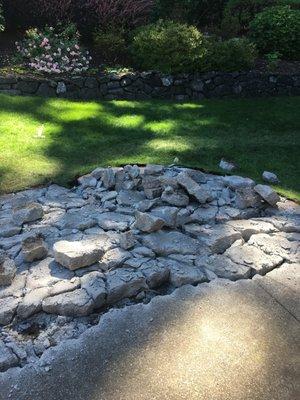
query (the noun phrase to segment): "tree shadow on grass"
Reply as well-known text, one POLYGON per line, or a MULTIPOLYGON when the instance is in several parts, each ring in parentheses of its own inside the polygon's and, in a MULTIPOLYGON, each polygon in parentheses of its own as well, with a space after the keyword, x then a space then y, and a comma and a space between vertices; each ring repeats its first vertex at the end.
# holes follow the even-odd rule
MULTIPOLYGON (((80 174, 86 173, 98 166, 119 166, 128 163, 153 163, 172 164, 175 157, 179 158, 179 164, 216 171, 218 163, 222 157, 235 161, 240 167, 238 173, 250 176, 259 180, 263 170, 274 170, 280 177, 284 188, 295 191, 300 191, 297 175, 299 175, 299 139, 297 139, 297 128, 300 122, 296 114, 297 102, 292 99, 274 99, 210 101, 204 101, 200 103, 180 103, 156 101, 121 101, 80 103, 76 101, 36 98, 5 98, 1 106, 1 112, 21 115, 45 126, 46 141, 41 146, 34 149, 33 156, 42 157, 55 164, 54 171, 43 171, 43 181, 51 180, 63 184, 67 184, 80 174)), ((13 169, 13 162, 9 167, 13 169)))

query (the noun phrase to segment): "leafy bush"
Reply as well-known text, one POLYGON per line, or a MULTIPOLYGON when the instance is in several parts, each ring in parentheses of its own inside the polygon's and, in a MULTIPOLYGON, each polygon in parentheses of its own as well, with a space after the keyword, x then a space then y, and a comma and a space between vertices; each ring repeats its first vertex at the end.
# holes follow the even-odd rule
POLYGON ((278 52, 272 52, 265 55, 265 56, 267 64, 266 65, 268 70, 272 72, 273 71, 275 71, 278 66, 280 60, 281 54, 278 52))
POLYGON ((111 31, 105 32, 98 30, 94 33, 94 42, 96 49, 101 55, 105 61, 115 61, 121 57, 119 56, 125 56, 127 48, 124 32, 120 31, 111 31))
POLYGON ((195 27, 170 21, 164 21, 160 20, 156 23, 148 25, 139 29, 133 38, 133 42, 131 47, 133 58, 139 68, 150 70, 158 70, 165 73, 189 72, 197 69, 205 53, 204 39, 202 34, 195 27))
POLYGON ((3 12, 2 4, 0 2, 0 32, 4 31, 5 23, 3 12))
POLYGON ((279 6, 270 8, 256 15, 255 19, 250 23, 251 33, 252 37, 258 48, 262 53, 279 52, 283 58, 294 59, 299 59, 300 55, 300 11, 291 9, 289 6, 279 6))
POLYGON ((251 69, 254 65, 257 54, 256 48, 248 39, 238 38, 233 38, 226 41, 220 41, 212 40, 208 42, 208 52, 204 60, 203 70, 208 71, 220 71, 231 72, 251 69))
POLYGON ((224 6, 227 0, 155 0, 155 19, 168 19, 190 24, 202 27, 205 26, 220 22, 224 6))
POLYGON ((16 43, 18 52, 25 63, 31 68, 40 72, 61 74, 62 73, 80 73, 85 71, 89 68, 90 58, 88 52, 83 52, 79 45, 79 34, 74 24, 70 24, 65 27, 59 26, 56 29, 52 27, 47 27, 43 30, 34 29, 30 29, 26 32, 24 40, 16 43))

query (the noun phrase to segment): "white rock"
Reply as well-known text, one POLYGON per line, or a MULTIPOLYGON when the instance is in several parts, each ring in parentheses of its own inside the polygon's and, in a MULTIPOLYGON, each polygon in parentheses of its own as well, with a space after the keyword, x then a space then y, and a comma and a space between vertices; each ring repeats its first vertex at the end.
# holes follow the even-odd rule
POLYGON ((43 302, 42 307, 43 311, 47 313, 60 315, 71 316, 82 316, 89 315, 93 310, 95 305, 92 299, 88 294, 86 290, 82 289, 78 289, 71 292, 65 293, 55 296, 46 298, 43 302))
POLYGON ((59 241, 54 244, 53 249, 55 259, 58 263, 71 270, 75 270, 81 268, 91 265, 99 261, 103 254, 103 250, 96 244, 90 241, 73 242, 65 241, 59 241))
POLYGON ((234 163, 226 161, 227 160, 223 159, 220 162, 219 167, 225 171, 230 172, 231 172, 237 169, 237 167, 234 163))

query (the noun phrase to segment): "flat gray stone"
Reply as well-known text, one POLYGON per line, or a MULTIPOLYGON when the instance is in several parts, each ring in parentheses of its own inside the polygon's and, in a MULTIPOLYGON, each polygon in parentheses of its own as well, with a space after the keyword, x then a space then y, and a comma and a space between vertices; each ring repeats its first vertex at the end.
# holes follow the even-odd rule
POLYGON ((14 210, 13 217, 13 221, 18 225, 24 225, 22 224, 33 222, 42 218, 44 213, 43 210, 42 206, 38 203, 31 203, 25 207, 14 210))
POLYGON ((244 265, 235 263, 229 258, 224 255, 214 254, 215 255, 201 257, 195 261, 199 267, 207 269, 215 273, 218 277, 228 279, 234 281, 241 279, 246 279, 251 277, 251 266, 244 265))
POLYGON ((71 270, 75 270, 81 268, 91 265, 99 261, 103 254, 103 250, 94 243, 90 241, 71 242, 67 241, 59 241, 54 244, 53 251, 55 260, 60 264, 65 267, 71 270))
POLYGON ((251 179, 250 178, 246 178, 239 176, 226 176, 228 177, 224 177, 224 184, 233 190, 250 187, 254 187, 255 186, 255 182, 251 179))
POLYGON ((189 203, 189 197, 185 194, 183 192, 170 190, 170 188, 166 188, 162 194, 161 199, 165 202, 171 205, 173 205, 177 207, 184 207, 188 205, 189 203))
MULTIPOLYGON (((202 244, 203 245, 208 246, 212 253, 216 253, 219 254, 224 252, 228 248, 237 240, 241 239, 242 237, 241 233, 232 228, 232 227, 223 224, 219 225, 214 225, 210 227, 206 227, 196 226, 193 233, 202 244)), ((190 226, 189 232, 192 233, 190 226)))
POLYGON ((142 240, 143 244, 153 250, 157 254, 162 256, 172 254, 199 254, 201 251, 201 243, 194 239, 190 238, 190 237, 179 232, 159 232, 153 233, 143 237, 142 240))
POLYGON ((111 212, 107 212, 109 213, 104 213, 99 215, 97 219, 100 227, 105 230, 111 230, 124 231, 128 229, 130 225, 134 222, 134 218, 132 216, 119 213, 111 212))
POLYGON ((146 278, 146 282, 150 289, 154 289, 159 287, 169 281, 170 271, 169 267, 163 263, 159 263, 155 260, 150 260, 150 261, 143 263, 139 270, 146 278))
POLYGON ((15 276, 16 272, 16 266, 14 261, 7 256, 7 254, 0 250, 0 286, 4 286, 9 285, 11 284, 15 276))
POLYGON ((182 262, 178 262, 174 260, 169 259, 167 260, 160 261, 159 265, 161 265, 168 268, 170 276, 169 279, 171 285, 175 287, 180 287, 184 285, 195 284, 206 282, 207 278, 205 274, 202 269, 197 266, 190 264, 182 262))
POLYGON ((255 247, 248 244, 233 246, 226 250, 224 254, 228 257, 234 262, 238 264, 242 264, 250 267, 254 270, 259 274, 263 275, 270 271, 283 262, 283 258, 278 255, 269 255, 264 252, 260 249, 255 247))
POLYGON ((141 192, 136 191, 132 190, 121 190, 119 193, 118 197, 117 195, 117 202, 121 205, 130 206, 134 206, 138 203, 144 200, 145 200, 145 195, 141 192))
POLYGON ((107 251, 101 259, 100 263, 99 261, 99 265, 104 271, 117 268, 122 266, 126 260, 127 260, 131 257, 131 253, 121 248, 114 248, 112 249, 107 251))
POLYGON ((90 314, 93 310, 94 306, 94 302, 88 294, 86 290, 82 289, 78 289, 73 291, 46 298, 42 303, 42 307, 43 311, 50 314, 54 314, 68 316, 85 316, 90 314))
POLYGON ((164 206, 160 206, 162 207, 157 207, 153 209, 152 208, 151 214, 152 214, 157 217, 162 219, 167 227, 171 228, 175 228, 177 224, 177 216, 179 209, 176 207, 164 206))
POLYGON ((142 290, 147 288, 146 280, 143 274, 137 271, 129 269, 124 268, 112 271, 107 275, 107 304, 113 304, 124 298, 129 298, 134 296, 138 294, 142 290))
POLYGON ((230 226, 231 227, 240 232, 244 240, 248 241, 252 235, 262 233, 273 233, 277 231, 277 230, 272 223, 266 222, 262 220, 254 220, 248 219, 250 220, 236 220, 227 222, 226 225, 230 226))

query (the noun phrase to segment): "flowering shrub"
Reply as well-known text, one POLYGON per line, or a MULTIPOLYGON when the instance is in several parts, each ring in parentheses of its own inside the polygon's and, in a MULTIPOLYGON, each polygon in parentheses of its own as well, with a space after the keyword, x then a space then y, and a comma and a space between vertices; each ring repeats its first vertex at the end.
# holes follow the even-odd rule
POLYGON ((56 29, 52 27, 47 27, 43 30, 34 29, 30 29, 26 32, 24 40, 16 43, 17 49, 23 60, 31 68, 41 72, 61 74, 62 73, 80 73, 88 70, 91 58, 88 52, 84 52, 80 47, 79 42, 79 34, 74 24, 71 24, 64 28, 59 25, 56 29))

